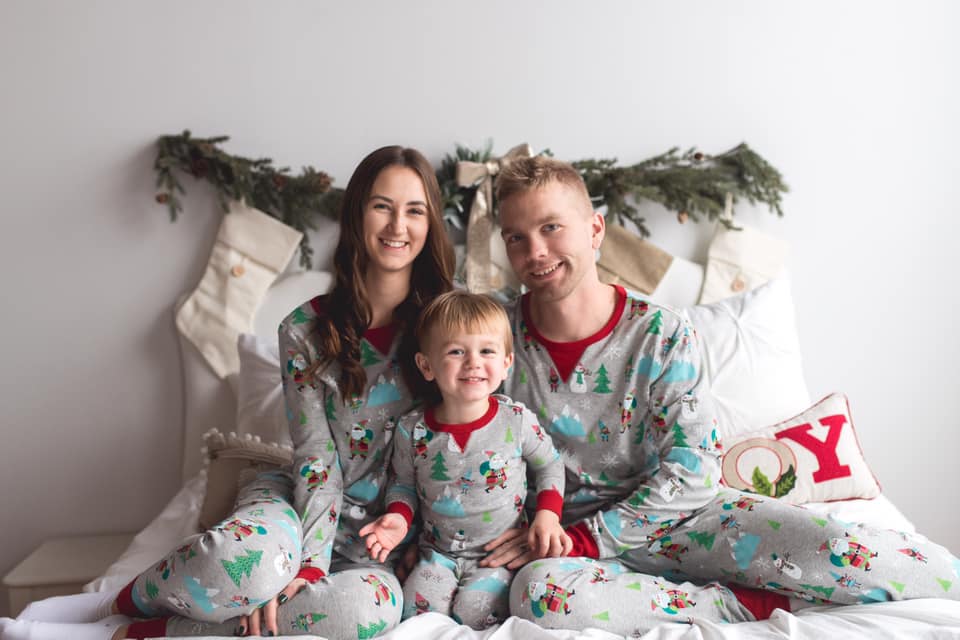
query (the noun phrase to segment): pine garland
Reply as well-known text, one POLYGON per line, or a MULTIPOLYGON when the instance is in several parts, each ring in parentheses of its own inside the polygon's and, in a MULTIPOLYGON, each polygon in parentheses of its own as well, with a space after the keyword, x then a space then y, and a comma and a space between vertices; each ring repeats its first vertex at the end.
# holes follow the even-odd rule
POLYGON ((298 176, 291 175, 288 167, 275 168, 269 158, 252 159, 228 154, 217 146, 229 140, 227 136, 207 138, 193 138, 188 130, 181 134, 160 137, 154 167, 157 174, 157 186, 160 190, 155 197, 157 203, 166 204, 172 222, 183 208, 178 193, 186 193, 175 170, 193 175, 196 179, 205 179, 213 185, 223 211, 228 213, 230 201, 243 199, 250 205, 305 233, 301 242, 300 265, 311 269, 313 252, 306 234, 306 229, 315 229, 314 216, 318 214, 333 219, 337 219, 343 190, 332 188, 332 177, 307 165, 298 176))
MULTIPOLYGON (((581 172, 595 206, 606 205, 608 222, 620 224, 629 219, 644 238, 651 235, 635 204, 645 200, 658 203, 677 213, 680 223, 690 218, 698 223, 701 215, 732 228, 732 222, 722 216, 727 194, 731 194, 735 202, 744 197, 752 204, 763 203, 779 216, 783 215, 780 198, 788 189, 779 172, 744 143, 714 157, 692 148, 680 155, 677 148, 631 166, 619 167, 616 159, 589 159, 571 162, 581 172)), ((184 208, 179 195, 186 192, 176 173, 188 173, 213 184, 222 209, 229 212, 229 201, 241 199, 303 233, 300 264, 311 269, 313 253, 306 231, 315 228, 315 216, 337 219, 343 190, 334 186, 330 176, 307 165, 299 175, 291 175, 289 167, 275 168, 270 158, 251 159, 226 153, 218 146, 230 140, 227 136, 194 139, 188 130, 179 135, 160 136, 154 166, 157 176, 156 202, 166 205, 172 222, 184 208)), ((456 184, 456 164, 461 161, 484 162, 492 158, 492 141, 483 150, 473 150, 457 144, 454 154, 445 156, 437 173, 442 192, 445 220, 453 227, 464 230, 477 186, 461 187, 456 184)))

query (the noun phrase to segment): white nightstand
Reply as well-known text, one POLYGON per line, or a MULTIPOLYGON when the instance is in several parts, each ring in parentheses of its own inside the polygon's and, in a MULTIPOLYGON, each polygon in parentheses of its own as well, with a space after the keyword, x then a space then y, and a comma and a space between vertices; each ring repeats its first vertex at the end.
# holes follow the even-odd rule
POLYGON ((9 591, 10 617, 16 617, 29 602, 53 596, 80 593, 83 585, 101 575, 125 550, 135 534, 108 534, 51 539, 45 542, 6 575, 2 581, 9 591))

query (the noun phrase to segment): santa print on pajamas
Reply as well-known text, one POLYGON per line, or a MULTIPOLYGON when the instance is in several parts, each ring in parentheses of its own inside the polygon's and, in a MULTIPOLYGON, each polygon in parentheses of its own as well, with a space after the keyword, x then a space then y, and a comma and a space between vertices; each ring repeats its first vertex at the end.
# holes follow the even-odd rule
POLYGON ((399 337, 392 326, 366 331, 361 342, 361 360, 367 379, 366 393, 345 403, 337 390, 338 366, 320 367, 313 339, 317 317, 324 312, 325 297, 318 297, 298 307, 281 323, 279 344, 286 407, 295 456, 290 470, 262 475, 240 491, 235 512, 209 531, 196 536, 140 576, 120 594, 125 613, 139 617, 174 615, 166 621, 162 635, 233 634, 239 617, 278 594, 297 575, 313 582, 277 610, 281 635, 311 634, 332 637, 372 637, 399 624, 402 606, 401 586, 389 567, 370 560, 357 530, 381 515, 391 443, 397 419, 412 408, 413 401, 403 381, 396 358, 399 337))
POLYGON ((617 287, 618 302, 608 324, 594 336, 574 343, 554 343, 542 337, 531 322, 526 295, 508 307, 515 335, 523 337, 505 392, 538 412, 561 454, 567 470, 563 524, 576 543, 571 557, 534 561, 518 572, 511 590, 511 612, 551 628, 581 628, 594 626, 625 635, 644 631, 664 620, 685 621, 694 618, 743 622, 773 606, 788 606, 787 598, 717 584, 746 586, 817 602, 856 603, 908 598, 960 596, 960 563, 943 547, 903 534, 825 518, 779 500, 720 487, 720 429, 704 375, 696 333, 688 321, 670 309, 617 287))
POLYGON ((474 423, 457 425, 438 424, 432 410, 416 411, 399 421, 392 460, 396 481, 387 489, 387 511, 403 514, 409 525, 418 509, 424 526, 420 538, 421 560, 404 585, 404 618, 428 611, 438 611, 478 630, 503 620, 508 614, 508 596, 512 572, 502 568, 481 568, 477 562, 488 554, 482 547, 507 530, 524 523, 523 504, 527 494, 527 464, 534 471, 537 509, 549 509, 561 515, 565 472, 558 453, 530 410, 504 396, 491 396, 488 412, 474 423))

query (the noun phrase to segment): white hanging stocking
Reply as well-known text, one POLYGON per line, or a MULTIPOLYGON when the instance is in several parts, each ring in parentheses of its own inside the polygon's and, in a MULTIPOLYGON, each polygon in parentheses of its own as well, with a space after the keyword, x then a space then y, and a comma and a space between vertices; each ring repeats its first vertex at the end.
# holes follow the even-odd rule
POLYGON ((198 285, 176 312, 176 327, 200 352, 217 375, 222 378, 239 370, 237 339, 239 334, 252 332, 254 314, 268 288, 290 261, 303 234, 259 210, 234 202, 229 213, 224 216, 204 274, 198 285))

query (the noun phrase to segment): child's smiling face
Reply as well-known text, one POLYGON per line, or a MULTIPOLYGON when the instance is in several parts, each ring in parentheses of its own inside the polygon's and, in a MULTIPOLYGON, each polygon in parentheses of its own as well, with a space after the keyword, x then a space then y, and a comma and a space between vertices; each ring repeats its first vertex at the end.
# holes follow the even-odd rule
POLYGON ((432 336, 422 352, 417 354, 416 362, 425 379, 429 381, 435 381, 443 397, 444 403, 463 404, 485 400, 498 388, 505 378, 513 360, 513 353, 506 351, 503 333, 499 332, 465 333, 432 336))

